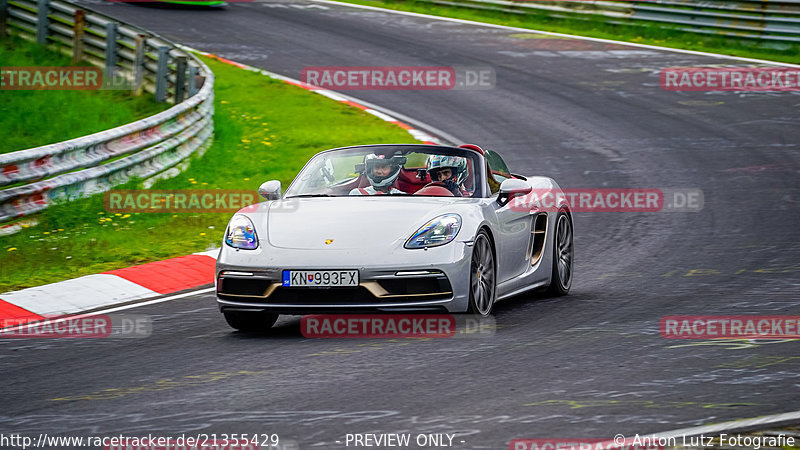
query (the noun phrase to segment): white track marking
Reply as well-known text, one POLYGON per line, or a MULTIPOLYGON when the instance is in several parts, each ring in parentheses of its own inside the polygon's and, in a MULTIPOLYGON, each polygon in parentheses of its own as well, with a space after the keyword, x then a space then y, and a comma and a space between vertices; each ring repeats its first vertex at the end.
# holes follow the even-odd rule
POLYGON ((128 305, 121 306, 93 312, 90 314, 106 314, 123 310, 131 309, 143 306, 165 302, 195 295, 207 293, 215 291, 215 287, 206 288, 170 296, 128 305))
POLYGON ((775 426, 788 425, 800 421, 800 411, 791 412, 778 414, 747 419, 736 420, 732 421, 675 430, 650 434, 646 436, 670 437, 690 436, 748 429, 759 428, 765 426, 775 426))
POLYGON ((533 29, 508 26, 440 16, 418 13, 404 11, 400 11, 377 7, 347 3, 333 0, 307 0, 313 2, 331 4, 376 11, 429 19, 446 21, 477 26, 487 27, 512 31, 519 31, 531 33, 535 33, 598 42, 622 45, 688 54, 718 58, 731 59, 747 62, 775 65, 789 67, 800 68, 800 64, 796 64, 718 54, 714 53, 665 47, 599 38, 544 31, 533 29))

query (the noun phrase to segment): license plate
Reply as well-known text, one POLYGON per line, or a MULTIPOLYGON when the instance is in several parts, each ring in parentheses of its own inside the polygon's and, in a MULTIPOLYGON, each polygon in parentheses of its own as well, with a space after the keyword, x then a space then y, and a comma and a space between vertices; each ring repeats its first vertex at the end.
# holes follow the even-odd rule
POLYGON ((358 270, 329 270, 305 271, 283 270, 283 281, 282 285, 286 287, 350 287, 359 285, 358 270))

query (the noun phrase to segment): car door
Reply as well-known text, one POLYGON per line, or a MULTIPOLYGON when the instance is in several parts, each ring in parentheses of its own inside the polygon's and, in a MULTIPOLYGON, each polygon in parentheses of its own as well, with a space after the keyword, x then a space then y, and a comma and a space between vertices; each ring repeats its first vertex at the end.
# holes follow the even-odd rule
MULTIPOLYGON (((530 266, 528 254, 530 244, 533 237, 532 232, 533 215, 530 210, 511 207, 513 202, 500 206, 497 202, 493 202, 498 223, 498 230, 499 236, 495 236, 497 248, 498 272, 497 281, 501 283, 524 273, 530 266)), ((512 176, 501 156, 492 150, 485 151, 489 172, 486 177, 490 177, 490 184, 493 199, 497 199, 497 190, 502 181, 512 176)))

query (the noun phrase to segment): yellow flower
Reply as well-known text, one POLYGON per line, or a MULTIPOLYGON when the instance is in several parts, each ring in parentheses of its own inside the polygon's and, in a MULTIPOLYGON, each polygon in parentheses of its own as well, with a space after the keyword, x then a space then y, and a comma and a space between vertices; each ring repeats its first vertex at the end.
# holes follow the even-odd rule
POLYGON ((126 214, 122 216, 123 219, 131 217, 130 216, 130 214, 126 214))
POLYGON ((59 232, 64 231, 64 229, 58 229, 59 232))
POLYGON ((98 215, 102 215, 105 213, 101 211, 102 212, 98 212, 98 215))
POLYGON ((244 178, 244 181, 250 181, 250 178, 244 178))
POLYGON ((49 234, 51 233, 46 231, 42 233, 46 235, 49 234))
POLYGON ((225 100, 223 100, 219 103, 226 104, 230 103, 229 102, 225 100))
POLYGON ((245 143, 249 143, 252 142, 248 139, 241 139, 241 142, 245 143))
POLYGON ((116 212, 115 216, 119 217, 123 215, 121 213, 117 213, 116 212))
POLYGON ((207 233, 204 232, 200 233, 200 236, 205 236, 206 234, 207 233))
POLYGON ((15 251, 18 249, 15 247, 11 247, 6 251, 12 252, 10 251, 15 251))

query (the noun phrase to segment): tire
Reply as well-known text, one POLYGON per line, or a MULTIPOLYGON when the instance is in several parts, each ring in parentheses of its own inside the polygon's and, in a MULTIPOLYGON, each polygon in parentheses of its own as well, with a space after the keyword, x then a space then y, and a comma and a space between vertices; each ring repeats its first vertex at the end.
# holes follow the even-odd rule
POLYGON ((551 283, 548 289, 548 294, 555 296, 562 296, 568 294, 572 284, 574 257, 573 230, 571 218, 565 209, 560 210, 556 219, 556 228, 554 234, 552 269, 551 283))
POLYGON ((259 312, 223 311, 226 322, 233 328, 242 331, 248 332, 265 331, 270 329, 277 320, 279 315, 274 313, 259 312))
POLYGON ((477 315, 485 317, 490 315, 495 301, 496 285, 496 266, 493 252, 491 242, 485 230, 480 230, 474 242, 470 268, 470 278, 468 312, 477 315))

